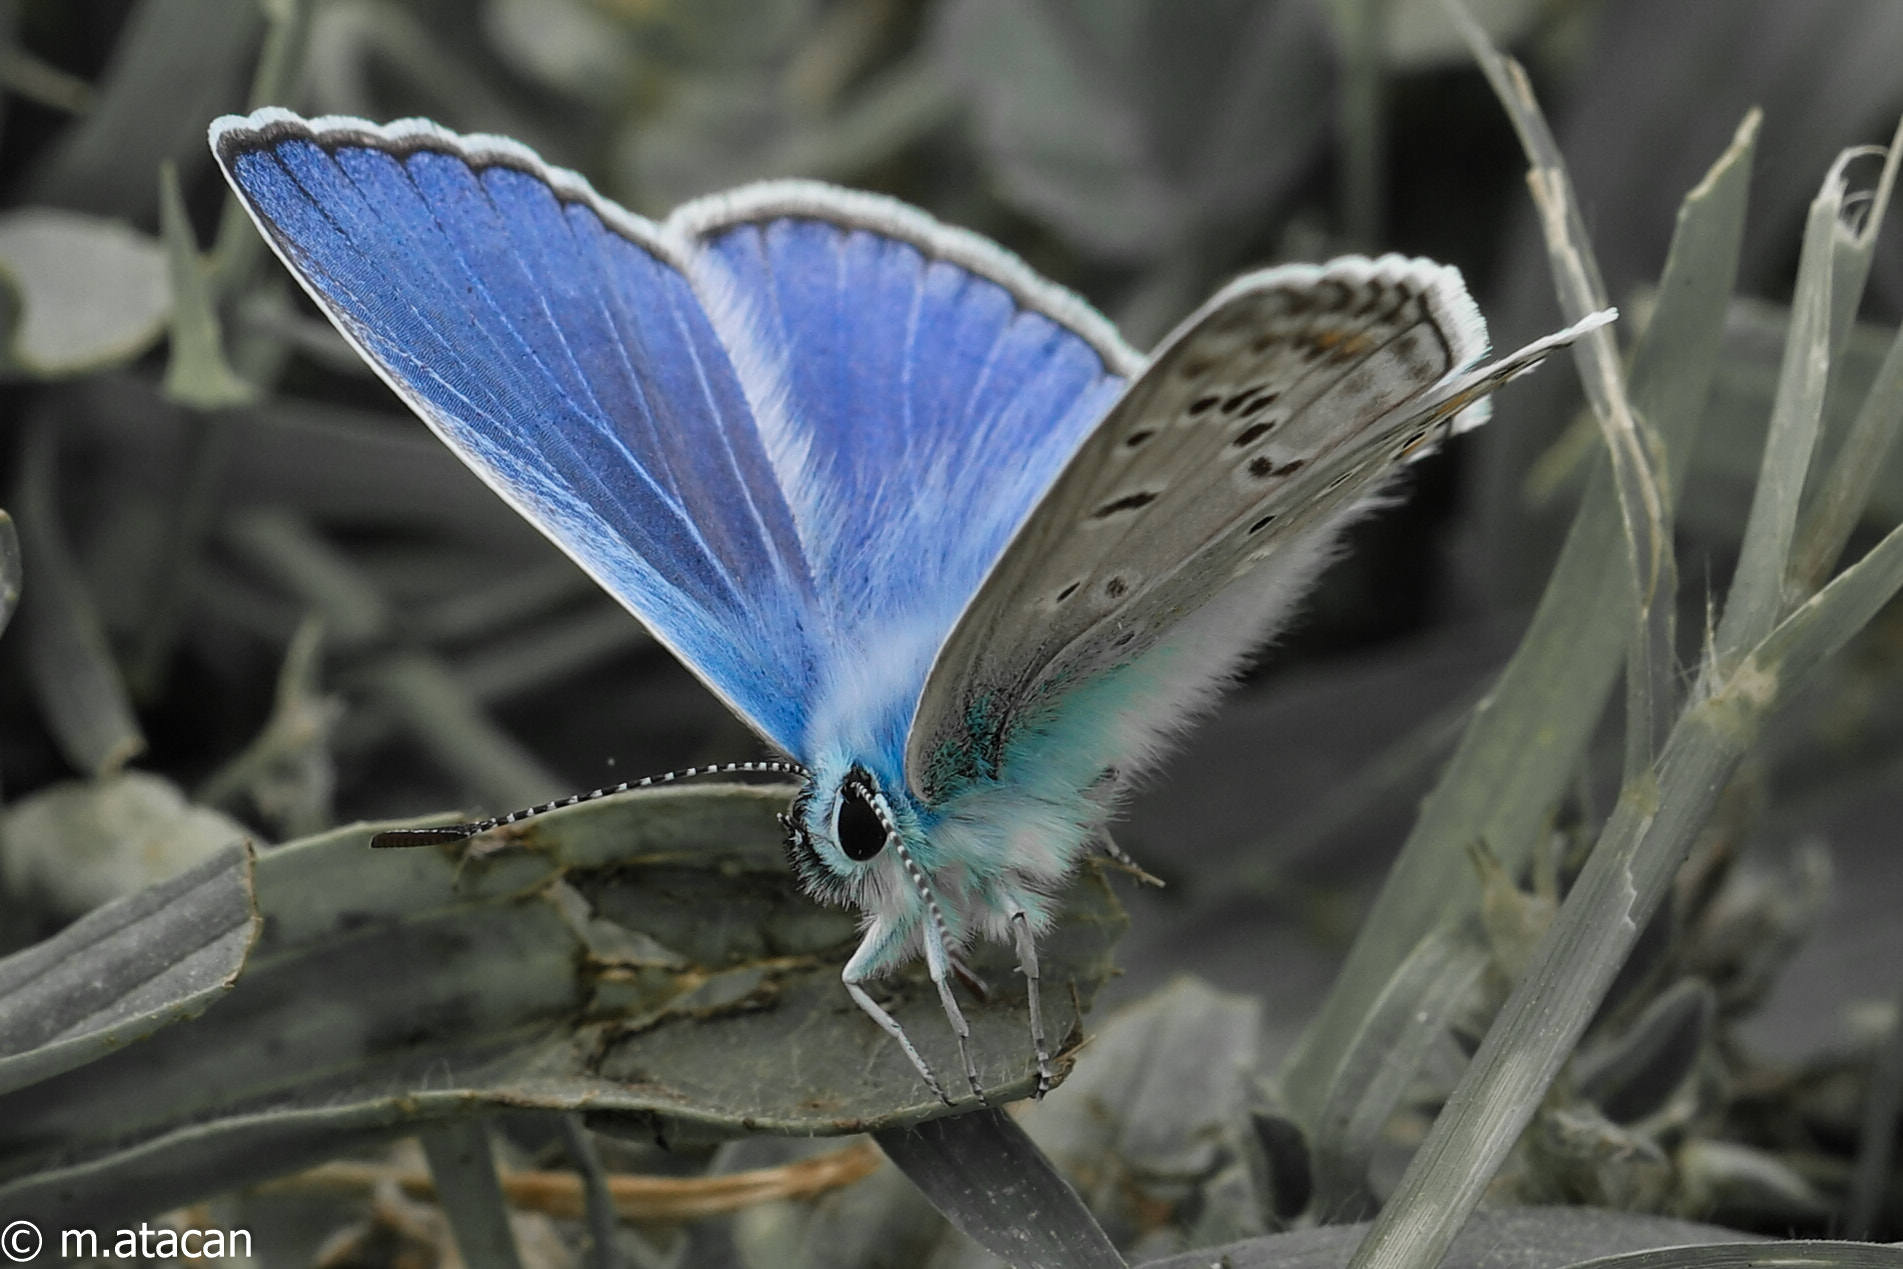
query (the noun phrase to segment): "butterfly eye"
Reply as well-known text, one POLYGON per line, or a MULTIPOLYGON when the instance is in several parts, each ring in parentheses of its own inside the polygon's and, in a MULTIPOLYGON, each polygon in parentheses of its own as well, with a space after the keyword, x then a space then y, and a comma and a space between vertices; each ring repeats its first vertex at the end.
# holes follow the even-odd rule
POLYGON ((864 862, 878 855, 886 843, 887 833, 881 818, 871 804, 868 790, 857 780, 848 780, 842 787, 835 820, 835 836, 843 852, 853 861, 864 862))

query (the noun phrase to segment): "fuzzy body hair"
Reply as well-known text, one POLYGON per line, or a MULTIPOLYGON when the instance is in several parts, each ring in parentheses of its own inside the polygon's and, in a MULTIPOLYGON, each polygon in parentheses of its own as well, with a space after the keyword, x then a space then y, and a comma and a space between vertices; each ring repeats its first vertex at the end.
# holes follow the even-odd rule
POLYGON ((1215 703, 1256 651, 1275 636, 1336 551, 1341 530, 1384 500, 1376 492, 1338 511, 1327 523, 1291 542, 1178 626, 1170 638, 1127 667, 1078 688, 1050 716, 1026 724, 1006 747, 996 779, 976 782, 940 806, 925 805, 907 789, 899 765, 870 756, 895 751, 838 737, 817 752, 803 824, 816 843, 832 885, 823 898, 857 908, 866 929, 880 933, 874 973, 889 970, 920 956, 929 933, 924 904, 889 853, 859 864, 847 858, 832 834, 839 788, 851 769, 864 769, 877 779, 912 855, 928 874, 957 947, 981 940, 1009 943, 1013 915, 1023 913, 1035 934, 1045 933, 1057 914, 1056 898, 1113 819, 1123 794, 1164 760, 1177 742, 1215 703))

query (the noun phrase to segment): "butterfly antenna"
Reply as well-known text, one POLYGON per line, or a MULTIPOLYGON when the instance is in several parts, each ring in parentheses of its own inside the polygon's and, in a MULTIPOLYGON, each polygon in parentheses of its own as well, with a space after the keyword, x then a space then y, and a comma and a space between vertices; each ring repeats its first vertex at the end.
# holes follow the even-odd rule
POLYGON ((949 930, 939 903, 924 874, 911 855, 891 818, 882 794, 876 793, 869 801, 906 873, 927 911, 933 933, 924 943, 929 973, 941 999, 941 1005, 957 1036, 961 1056, 971 1090, 980 1103, 988 1106, 968 1046, 970 1029, 953 994, 949 930))
POLYGON ((811 778, 810 770, 795 762, 774 760, 768 761, 738 762, 686 768, 630 781, 512 812, 504 816, 441 826, 383 831, 373 836, 369 845, 377 849, 403 848, 454 843, 555 810, 637 789, 653 787, 693 777, 721 774, 762 773, 811 778))

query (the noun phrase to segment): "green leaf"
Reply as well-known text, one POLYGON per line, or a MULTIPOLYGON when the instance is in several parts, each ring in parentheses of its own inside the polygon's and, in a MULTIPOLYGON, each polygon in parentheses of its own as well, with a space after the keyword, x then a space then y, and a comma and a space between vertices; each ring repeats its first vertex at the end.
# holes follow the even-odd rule
POLYGON ((166 162, 160 170, 162 228, 174 302, 171 332, 171 353, 163 388, 167 398, 195 409, 214 410, 247 403, 257 396, 256 389, 238 377, 225 359, 221 330, 211 293, 182 200, 175 166, 166 162))
POLYGON ((0 1094, 43 1081, 205 1012, 234 986, 262 926, 252 886, 254 857, 249 845, 237 844, 165 882, 96 909, 45 942, 0 961, 0 1094))
POLYGON ((89 781, 59 783, 40 790, 0 812, 0 872, 14 896, 32 896, 57 915, 70 918, 185 871, 248 836, 244 827, 216 810, 190 805, 173 782, 146 771, 121 771, 89 781))
POLYGON ((1113 1014, 1102 1023, 1065 1086, 1018 1116, 1030 1138, 1070 1177, 1103 1227, 1125 1245, 1156 1227, 1158 1213, 1182 1205, 1174 1220, 1193 1244, 1266 1229, 1253 1183, 1224 1192, 1217 1187, 1223 1173, 1247 1173, 1233 1165, 1255 1146, 1252 1115, 1263 1103, 1257 1082, 1263 1009, 1258 999, 1216 990, 1195 978, 1184 977, 1113 1014), (1189 1192, 1202 1196, 1195 1206, 1182 1202, 1189 1192))
MULTIPOLYGON (((1718 371, 1708 401, 1677 522, 1685 532, 1735 550, 1751 503, 1790 324, 1789 307, 1741 297, 1730 305, 1718 371)), ((1839 516, 1861 517, 1886 525, 1903 517, 1903 452, 1887 444, 1890 421, 1869 397, 1877 378, 1903 375, 1903 365, 1889 361, 1899 332, 1874 322, 1854 326, 1832 362, 1823 428, 1826 438, 1839 437, 1828 472, 1809 496, 1793 556, 1793 569, 1816 585, 1828 576, 1830 564, 1823 561, 1829 539, 1844 528, 1839 516)))
MULTIPOLYGON (((550 812, 490 849, 368 851, 365 825, 276 848, 258 859, 255 886, 264 931, 243 974, 217 1010, 0 1099, 0 1209, 71 1217, 169 1207, 491 1106, 583 1112, 594 1129, 678 1142, 761 1133, 831 1135, 902 1126, 946 1113, 893 1042, 854 1007, 838 982, 856 935, 850 914, 813 906, 786 868, 778 821, 788 789, 721 786, 646 791, 550 812)), ((1041 948, 1047 1028, 1074 1046, 1086 1008, 1110 972, 1109 949, 1124 919, 1101 879, 1087 872, 1068 894, 1066 914, 1041 948)), ((993 1105, 1028 1095, 1037 1082, 1022 991, 1010 949, 985 946, 972 968, 993 985, 989 1000, 966 1005, 975 1062, 993 1105)), ((957 1044, 920 966, 882 982, 888 1008, 939 1070, 958 1070, 957 1044)), ((92 952, 74 947, 68 957, 78 973, 92 952)), ((183 950, 150 948, 162 964, 183 950)))
POLYGON ((17 512, 24 572, 33 578, 33 596, 24 604, 23 626, 34 694, 64 758, 77 770, 95 776, 113 773, 147 747, 96 609, 80 575, 58 515, 57 420, 43 410, 27 421, 17 512))
POLYGON ((264 25, 257 0, 141 0, 123 24, 87 115, 64 133, 28 185, 31 200, 150 224, 158 199, 153 173, 161 161, 174 161, 189 180, 210 162, 204 134, 208 120, 239 107, 264 25))
POLYGON ((303 517, 279 507, 263 507, 239 511, 228 520, 224 537, 227 546, 323 620, 327 641, 345 651, 358 651, 389 638, 396 623, 390 604, 372 580, 342 551, 330 543, 303 517))
POLYGON ((27 208, 0 214, 0 278, 11 288, 14 318, 6 346, 7 365, 19 372, 46 378, 81 374, 134 359, 156 341, 170 319, 172 300, 163 251, 158 243, 115 220, 49 208, 27 208))
POLYGON ((244 795, 271 824, 284 826, 287 835, 305 835, 322 830, 335 821, 330 808, 337 773, 330 749, 332 734, 346 709, 340 699, 322 693, 322 622, 308 616, 292 638, 279 674, 272 713, 251 743, 199 786, 195 799, 210 806, 233 801, 244 795))
MULTIPOLYGON (((461 42, 447 41, 414 6, 386 0, 361 0, 348 4, 316 4, 301 0, 310 6, 308 40, 308 52, 299 65, 299 92, 324 103, 327 112, 385 119, 399 113, 423 115, 463 131, 496 133, 521 141, 554 163, 573 163, 577 141, 574 129, 550 122, 543 112, 521 108, 518 97, 482 65, 466 59, 461 42)), ((198 132, 200 150, 205 150, 203 121, 198 132)))

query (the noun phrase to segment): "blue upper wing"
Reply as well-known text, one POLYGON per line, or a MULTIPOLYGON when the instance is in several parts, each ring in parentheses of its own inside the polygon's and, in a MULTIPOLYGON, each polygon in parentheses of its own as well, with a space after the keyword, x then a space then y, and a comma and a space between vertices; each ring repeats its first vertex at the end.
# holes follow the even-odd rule
POLYGON ((890 200, 804 182, 771 182, 689 205, 658 226, 603 201, 580 179, 499 138, 459 137, 417 120, 382 128, 353 118, 310 121, 274 108, 213 125, 213 150, 266 237, 330 316, 400 394, 503 496, 558 542, 758 731, 804 761, 843 747, 873 760, 896 782, 909 726, 934 655, 1012 536, 1139 362, 1102 318, 995 246, 890 200))
POLYGON ((263 232, 323 308, 392 385, 484 479, 563 547, 763 735, 797 754, 815 682, 814 589, 795 525, 729 354, 681 269, 684 243, 596 197, 577 177, 550 171, 524 149, 493 138, 459 138, 423 123, 379 128, 354 119, 314 121, 272 110, 214 125, 213 150, 263 232))
POLYGON ((731 349, 784 485, 830 629, 820 651, 808 750, 838 745, 892 758, 882 775, 891 780, 932 658, 1005 546, 1079 444, 1116 398, 1137 359, 1102 318, 995 246, 888 199, 804 182, 773 182, 687 205, 667 222, 699 247, 693 266, 696 286, 731 349))

